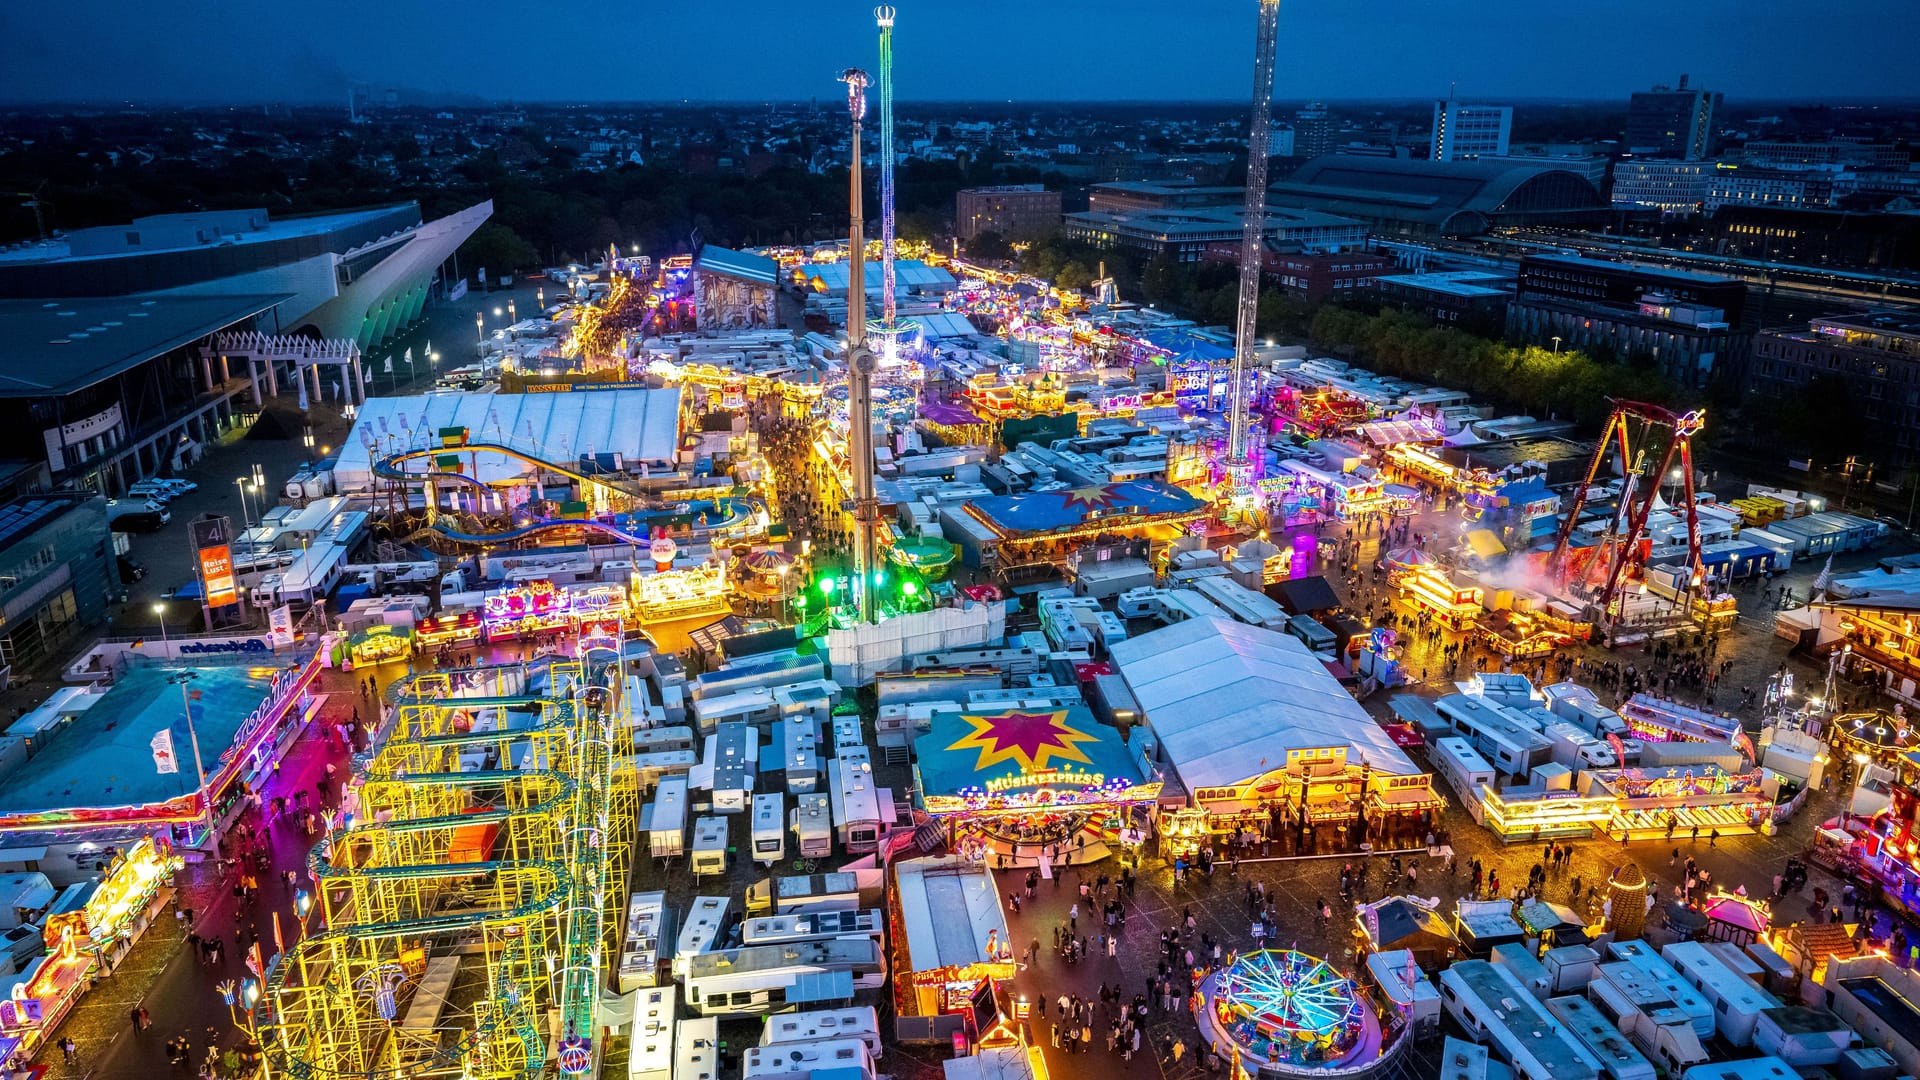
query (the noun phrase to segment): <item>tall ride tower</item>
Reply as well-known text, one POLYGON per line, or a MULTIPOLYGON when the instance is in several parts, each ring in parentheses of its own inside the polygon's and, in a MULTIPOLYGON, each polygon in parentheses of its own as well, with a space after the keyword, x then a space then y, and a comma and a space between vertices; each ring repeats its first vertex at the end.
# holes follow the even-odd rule
POLYGON ((874 621, 874 533, 877 510, 873 474, 871 379, 877 362, 867 343, 864 278, 864 247, 861 152, 861 129, 866 107, 865 91, 872 81, 865 71, 849 68, 838 77, 847 85, 851 130, 849 285, 847 322, 849 394, 848 455, 853 488, 853 594, 862 623, 874 621))
POLYGON ((894 139, 892 30, 896 13, 893 6, 884 5, 875 8, 874 13, 879 30, 879 56, 878 83, 880 118, 880 196, 882 203, 881 237, 882 249, 882 323, 891 328, 895 322, 896 309, 895 286, 895 191, 894 184, 895 156, 894 139))
POLYGON ((1236 492, 1244 489, 1251 480, 1255 454, 1250 435, 1251 375, 1254 361, 1256 319, 1264 241, 1272 96, 1274 84, 1279 0, 1259 0, 1252 108, 1249 136, 1235 343, 1229 399, 1229 441, 1226 465, 1236 492))

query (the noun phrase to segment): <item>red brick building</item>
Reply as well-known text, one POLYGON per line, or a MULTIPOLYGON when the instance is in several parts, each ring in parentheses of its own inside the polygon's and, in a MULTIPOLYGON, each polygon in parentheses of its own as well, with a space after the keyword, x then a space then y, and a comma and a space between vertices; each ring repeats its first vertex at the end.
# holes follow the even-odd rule
MULTIPOLYGON (((1278 286, 1289 295, 1315 301, 1352 294, 1356 290, 1371 289, 1376 279, 1393 271, 1392 259, 1385 255, 1359 250, 1326 250, 1276 251, 1270 245, 1262 260, 1262 277, 1269 285, 1278 286)), ((1238 266, 1241 245, 1229 242, 1211 244, 1204 253, 1205 260, 1238 266)))

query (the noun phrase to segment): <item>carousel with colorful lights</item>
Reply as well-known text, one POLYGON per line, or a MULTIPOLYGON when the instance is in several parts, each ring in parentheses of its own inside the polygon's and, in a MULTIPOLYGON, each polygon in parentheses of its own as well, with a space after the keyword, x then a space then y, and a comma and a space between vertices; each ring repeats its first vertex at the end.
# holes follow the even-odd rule
POLYGON ((1289 948, 1249 952, 1202 981, 1194 1011, 1206 1038, 1224 1049, 1231 1048, 1250 1073, 1258 1073, 1263 1065, 1292 1072, 1303 1068, 1342 1072, 1362 1069, 1381 1059, 1384 1032, 1378 1015, 1365 1000, 1355 983, 1323 960, 1289 948))

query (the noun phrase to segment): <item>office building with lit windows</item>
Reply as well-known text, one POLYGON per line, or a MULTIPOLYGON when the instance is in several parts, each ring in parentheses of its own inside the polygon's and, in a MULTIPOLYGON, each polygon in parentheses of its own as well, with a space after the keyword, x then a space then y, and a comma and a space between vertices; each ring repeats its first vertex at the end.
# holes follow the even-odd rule
POLYGON ((1715 173, 1715 163, 1683 160, 1634 158, 1617 161, 1614 166, 1611 200, 1613 206, 1628 209, 1652 209, 1671 214, 1692 214, 1700 211, 1707 196, 1709 183, 1715 173))
POLYGON ((1430 159, 1436 161, 1455 161, 1508 155, 1512 116, 1511 106, 1474 105, 1448 100, 1434 102, 1430 159))

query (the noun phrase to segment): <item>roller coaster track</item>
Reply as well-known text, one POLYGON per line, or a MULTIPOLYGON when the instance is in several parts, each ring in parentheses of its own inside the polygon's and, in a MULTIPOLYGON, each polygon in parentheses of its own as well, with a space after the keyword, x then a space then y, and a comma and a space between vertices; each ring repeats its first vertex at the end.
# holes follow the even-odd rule
POLYGON ((371 460, 371 471, 380 478, 407 483, 437 482, 441 479, 455 478, 491 490, 483 481, 459 473, 417 472, 402 468, 407 461, 470 453, 493 453, 529 464, 536 468, 556 473, 581 483, 602 487, 623 499, 645 502, 648 498, 646 494, 600 477, 592 476, 505 445, 494 443, 467 443, 462 445, 400 451, 371 460))
POLYGON ((258 1024, 277 1072, 303 1080, 418 1077, 457 1070, 462 1076, 523 1077, 540 1074, 549 1057, 541 1020, 545 1008, 558 1004, 569 1031, 592 1035, 610 870, 607 837, 624 823, 610 820, 616 756, 610 700, 592 701, 595 693, 611 694, 607 665, 548 664, 552 696, 521 694, 486 696, 402 695, 396 704, 437 722, 461 710, 534 705, 543 711, 541 722, 529 727, 465 732, 433 730, 390 739, 354 762, 363 803, 398 816, 362 821, 319 842, 309 856, 309 870, 324 899, 345 886, 354 900, 327 931, 306 938, 269 968, 258 1024), (477 934, 485 957, 489 993, 473 1007, 473 1029, 454 1045, 402 1046, 403 1030, 393 1025, 393 991, 405 978, 396 956, 431 939, 477 934), (499 824, 521 857, 457 862, 444 857, 456 829, 499 824), (503 755, 522 742, 544 758, 541 768, 458 771, 461 746, 497 744, 503 755), (492 804, 412 817, 419 806, 450 806, 450 791, 499 793, 492 804), (463 899, 461 887, 477 882, 496 893, 493 906, 432 911, 463 899), (550 977, 555 956, 532 940, 540 935, 558 946, 566 964, 557 994, 550 977), (380 1020, 369 1017, 360 998, 384 994, 380 1020))
MULTIPOLYGON (((410 471, 402 466, 408 461, 470 451, 494 452, 585 483, 597 485, 625 500, 646 502, 647 496, 602 478, 590 476, 504 445, 488 443, 472 443, 454 447, 404 451, 372 460, 372 470, 376 476, 401 483, 418 484, 449 482, 474 487, 487 494, 496 490, 478 478, 457 472, 410 471)), ((405 544, 439 537, 458 544, 475 545, 505 544, 569 529, 595 531, 623 544, 642 546, 651 543, 651 536, 633 530, 634 525, 645 521, 629 513, 624 526, 594 518, 543 519, 498 532, 480 533, 465 532, 437 521, 400 539, 405 544)), ((708 527, 726 529, 735 526, 742 516, 736 511, 724 524, 708 527)))

